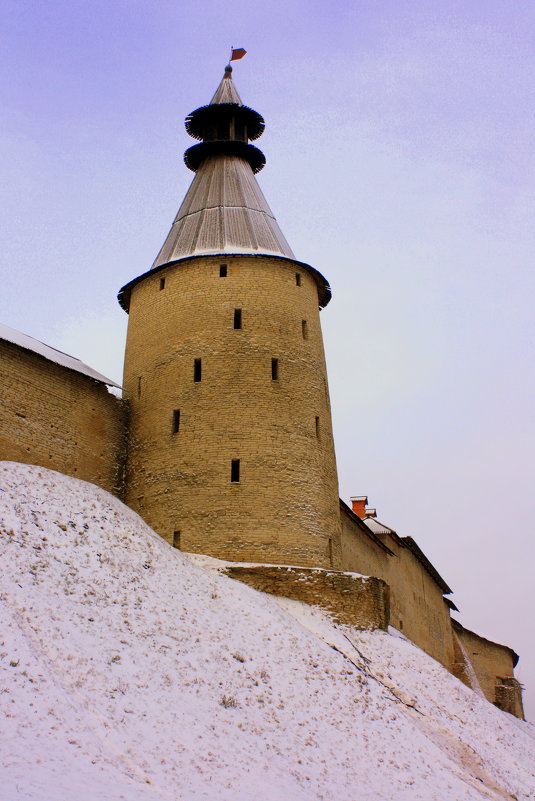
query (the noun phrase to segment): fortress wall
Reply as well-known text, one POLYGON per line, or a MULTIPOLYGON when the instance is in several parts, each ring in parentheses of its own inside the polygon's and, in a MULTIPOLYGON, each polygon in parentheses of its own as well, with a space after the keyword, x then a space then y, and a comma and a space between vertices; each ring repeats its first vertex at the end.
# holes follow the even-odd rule
POLYGON ((390 587, 390 623, 426 652, 450 670, 454 659, 449 610, 445 602, 440 588, 411 551, 402 545, 402 541, 385 535, 386 543, 394 555, 389 555, 369 538, 357 522, 342 509, 342 569, 376 576, 384 580, 390 587))
POLYGON ((259 591, 288 598, 322 608, 335 622, 361 629, 387 629, 389 620, 389 587, 380 579, 324 569, 311 569, 289 566, 265 565, 237 565, 226 566, 222 572, 229 577, 245 583, 259 591))
MULTIPOLYGON (((469 659, 479 684, 486 698, 492 703, 524 720, 522 700, 522 689, 519 683, 514 678, 514 668, 518 658, 511 648, 488 640, 465 628, 457 620, 451 620, 454 633, 458 638, 464 652, 463 656, 469 659)), ((460 679, 465 680, 463 676, 459 675, 460 679)))
POLYGON ((391 619, 392 625, 401 630, 412 641, 450 670, 454 659, 453 639, 451 631, 450 611, 444 599, 443 592, 411 551, 404 547, 397 546, 399 566, 396 571, 393 564, 390 579, 391 592, 396 601, 396 606, 391 619))
POLYGON ((303 265, 288 259, 246 255, 187 258, 144 278, 132 288, 125 362, 125 389, 132 410, 128 456, 127 502, 161 535, 171 543, 176 531, 182 549, 228 560, 340 568, 340 525, 337 478, 316 281, 303 265), (231 482, 231 461, 240 459, 240 481, 231 482), (202 380, 194 381, 194 359, 202 359, 202 380), (234 329, 234 309, 241 309, 241 329, 234 329), (173 430, 173 414, 180 410, 179 431, 173 430), (272 359, 278 359, 278 378, 272 379, 272 359), (227 277, 220 277, 220 263, 227 264, 227 277))
POLYGON ((365 528, 365 524, 349 516, 341 504, 342 548, 342 563, 343 569, 358 572, 367 576, 378 576, 383 577, 389 573, 392 555, 369 536, 365 528))
POLYGON ((121 400, 109 393, 105 385, 75 371, 62 366, 7 341, 0 340, 0 376, 3 398, 0 407, 0 459, 40 465, 95 484, 121 497, 122 464, 124 457, 124 410, 121 400))

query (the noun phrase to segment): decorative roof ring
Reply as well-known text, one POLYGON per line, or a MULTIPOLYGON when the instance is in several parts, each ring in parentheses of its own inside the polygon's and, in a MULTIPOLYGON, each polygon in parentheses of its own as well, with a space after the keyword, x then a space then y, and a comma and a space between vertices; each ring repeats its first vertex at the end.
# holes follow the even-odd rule
MULTIPOLYGON (((232 81, 232 68, 230 62, 225 68, 224 75, 210 103, 191 112, 185 120, 185 126, 189 135, 198 140, 199 144, 187 149, 184 158, 186 166, 196 173, 207 157, 214 155, 231 155, 247 160, 255 174, 265 166, 265 157, 259 149, 248 143, 258 138, 264 131, 264 120, 259 113, 244 105, 232 81)), ((246 50, 232 48, 230 61, 240 59, 246 54, 246 50)))

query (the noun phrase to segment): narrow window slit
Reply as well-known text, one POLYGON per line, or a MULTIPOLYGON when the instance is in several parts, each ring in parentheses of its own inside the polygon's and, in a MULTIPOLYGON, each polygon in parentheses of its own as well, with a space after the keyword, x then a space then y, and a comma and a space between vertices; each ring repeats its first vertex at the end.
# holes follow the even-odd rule
POLYGON ((240 480, 240 459, 232 459, 231 462, 231 483, 238 483, 240 480))
POLYGON ((271 362, 271 374, 272 380, 278 380, 278 359, 274 358, 273 358, 271 362))
POLYGON ((320 434, 320 420, 319 416, 316 416, 315 419, 315 427, 316 437, 319 438, 320 434))
POLYGON ((296 272, 295 275, 295 281, 297 286, 301 286, 301 274, 298 272, 296 272))
POLYGON ((308 339, 308 325, 306 320, 302 320, 302 336, 304 340, 308 339))
POLYGON ((222 277, 227 277, 227 264, 221 264, 219 270, 219 276, 222 277))
POLYGON ((181 533, 178 529, 173 532, 173 547, 179 549, 180 549, 181 545, 181 533))
POLYGON ((234 312, 234 329, 241 329, 242 327, 242 310, 240 309, 235 309, 234 312))
POLYGON ((175 409, 173 412, 173 426, 172 430, 174 434, 178 433, 180 428, 180 409, 175 409))
POLYGON ((164 289, 165 287, 165 279, 163 276, 159 281, 159 287, 160 291, 164 289))
POLYGON ((195 359, 194 360, 194 382, 200 382, 202 379, 202 360, 199 358, 195 359))

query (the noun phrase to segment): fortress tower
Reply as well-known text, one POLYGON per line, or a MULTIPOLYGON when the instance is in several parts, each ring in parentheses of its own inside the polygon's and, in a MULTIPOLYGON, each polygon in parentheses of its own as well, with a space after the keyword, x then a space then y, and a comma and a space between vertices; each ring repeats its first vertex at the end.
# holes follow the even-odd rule
POLYGON ((242 102, 232 80, 232 68, 228 66, 210 104, 196 109, 184 121, 189 134, 200 141, 185 152, 185 164, 196 174, 152 268, 120 289, 119 302, 129 314, 124 380, 131 416, 125 500, 162 536, 184 550, 229 560, 337 568, 341 567, 340 520, 337 477, 319 310, 330 301, 330 288, 321 273, 295 259, 254 177, 265 164, 264 155, 249 141, 258 139, 265 126, 261 116, 242 102))

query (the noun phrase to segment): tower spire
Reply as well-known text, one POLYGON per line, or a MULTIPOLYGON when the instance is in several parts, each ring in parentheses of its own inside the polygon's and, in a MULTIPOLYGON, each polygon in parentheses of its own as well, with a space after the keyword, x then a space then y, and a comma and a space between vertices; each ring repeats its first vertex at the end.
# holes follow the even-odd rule
POLYGON ((210 104, 233 103, 243 105, 242 101, 232 79, 232 67, 229 63, 225 68, 223 77, 210 102, 210 104))
POLYGON ((152 267, 157 268, 164 264, 194 255, 245 253, 295 258, 255 178, 265 163, 264 153, 251 143, 263 134, 265 124, 261 115, 243 103, 232 79, 232 68, 229 64, 209 104, 199 107, 186 117, 185 126, 188 134, 199 141, 186 151, 184 158, 187 167, 196 174, 177 214, 170 231, 152 267))

